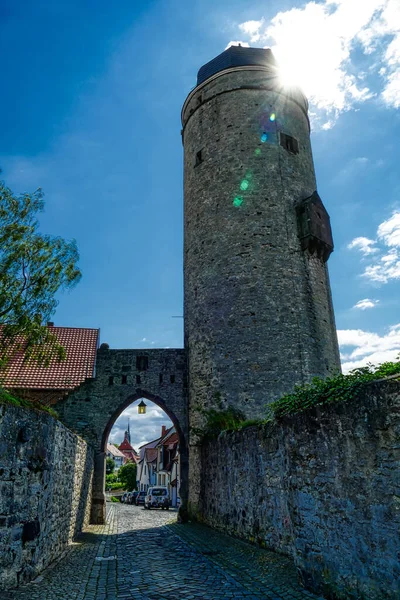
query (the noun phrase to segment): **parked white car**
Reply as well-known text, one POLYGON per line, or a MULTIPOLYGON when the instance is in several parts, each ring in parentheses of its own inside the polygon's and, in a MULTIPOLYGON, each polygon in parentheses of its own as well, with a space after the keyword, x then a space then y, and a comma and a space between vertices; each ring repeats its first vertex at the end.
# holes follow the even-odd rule
POLYGON ((168 487, 158 486, 148 488, 147 494, 145 498, 144 508, 148 509, 155 508, 159 508, 168 510, 171 505, 171 500, 169 496, 168 487))

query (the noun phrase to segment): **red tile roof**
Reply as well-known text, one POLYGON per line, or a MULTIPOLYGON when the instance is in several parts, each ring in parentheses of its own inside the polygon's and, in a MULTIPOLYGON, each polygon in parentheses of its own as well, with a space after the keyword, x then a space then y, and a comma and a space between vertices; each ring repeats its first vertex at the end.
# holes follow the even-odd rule
POLYGON ((122 452, 122 450, 128 451, 126 450, 132 451, 136 454, 135 450, 134 449, 126 438, 125 438, 121 444, 120 443, 119 448, 122 452))
POLYGON ((15 355, 9 363, 3 384, 5 388, 18 389, 41 389, 45 390, 56 389, 71 390, 84 382, 86 378, 94 376, 95 361, 99 338, 99 329, 60 327, 50 326, 52 332, 66 351, 67 357, 63 362, 52 361, 48 367, 42 367, 35 364, 24 362, 24 356, 22 351, 15 355))

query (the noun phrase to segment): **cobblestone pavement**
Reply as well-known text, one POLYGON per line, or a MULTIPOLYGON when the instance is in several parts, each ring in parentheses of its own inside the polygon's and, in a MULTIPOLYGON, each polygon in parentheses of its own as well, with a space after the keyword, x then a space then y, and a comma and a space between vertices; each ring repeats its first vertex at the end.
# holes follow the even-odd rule
POLYGON ((165 511, 147 511, 140 507, 109 504, 106 524, 102 526, 91 526, 72 547, 66 557, 45 571, 35 581, 7 594, 0 595, 0 599, 15 600, 216 600, 228 599, 309 600, 318 597, 302 589, 297 583, 296 570, 290 560, 277 554, 263 550, 196 524, 180 525, 176 523, 168 524, 176 514, 165 511))

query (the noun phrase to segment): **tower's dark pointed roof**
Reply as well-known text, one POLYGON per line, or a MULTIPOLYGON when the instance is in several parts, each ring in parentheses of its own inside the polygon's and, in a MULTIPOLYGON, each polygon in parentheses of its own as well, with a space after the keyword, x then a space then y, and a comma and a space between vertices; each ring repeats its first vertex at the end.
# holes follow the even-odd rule
POLYGON ((198 72, 197 85, 201 84, 207 79, 218 72, 232 67, 253 65, 262 66, 266 66, 267 64, 276 65, 275 59, 270 49, 256 48, 252 48, 240 46, 231 46, 219 55, 201 67, 198 72))

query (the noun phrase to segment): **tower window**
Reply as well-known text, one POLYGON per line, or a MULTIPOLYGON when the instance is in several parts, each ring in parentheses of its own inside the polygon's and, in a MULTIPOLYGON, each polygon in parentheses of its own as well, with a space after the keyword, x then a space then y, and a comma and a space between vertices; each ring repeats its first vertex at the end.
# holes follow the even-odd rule
POLYGON ((141 383, 141 379, 140 375, 136 375, 136 383, 139 384, 141 383))
POLYGON ((160 374, 159 377, 159 383, 162 384, 163 382, 163 374, 160 374))
POLYGON ((127 375, 122 375, 121 382, 123 384, 127 384, 127 375))
POLYGON ((196 154, 195 164, 194 166, 196 167, 202 163, 203 162, 202 151, 203 150, 199 150, 196 154))
POLYGON ((148 369, 148 357, 146 356, 137 356, 136 359, 136 369, 140 371, 143 371, 148 369))
POLYGON ((115 377, 111 376, 110 375, 108 385, 110 386, 114 384, 114 378, 115 377))
POLYGON ((289 152, 294 154, 298 154, 299 152, 299 145, 297 139, 281 132, 280 135, 280 145, 284 148, 289 152))
POLYGON ((170 378, 171 385, 172 384, 176 383, 175 382, 175 375, 171 375, 170 378))

